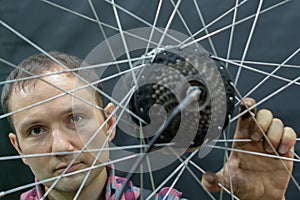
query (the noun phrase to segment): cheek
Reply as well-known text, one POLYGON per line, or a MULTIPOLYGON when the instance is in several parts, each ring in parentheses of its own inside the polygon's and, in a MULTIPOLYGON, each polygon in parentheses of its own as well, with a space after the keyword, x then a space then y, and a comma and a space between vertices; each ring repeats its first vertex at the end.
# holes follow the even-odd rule
POLYGON ((89 153, 86 154, 86 159, 88 164, 89 162, 89 165, 93 165, 92 164, 96 158, 98 164, 102 163, 106 163, 108 161, 109 157, 108 144, 104 144, 104 142, 106 138, 102 132, 98 134, 94 139, 87 147, 88 150, 93 150, 93 152, 89 153), (95 150, 97 151, 94 151, 95 150))
POLYGON ((27 162, 28 166, 29 166, 36 177, 37 178, 40 180, 44 179, 46 177, 50 177, 49 171, 48 170, 49 162, 50 158, 48 157, 41 157, 39 158, 31 158, 27 160, 27 162), (44 167, 41 167, 42 166, 44 167))
POLYGON ((107 130, 105 125, 102 125, 103 121, 104 120, 100 117, 98 116, 94 116, 87 120, 86 120, 83 126, 80 126, 76 127, 76 130, 82 141, 85 145, 91 138, 94 138, 88 146, 92 146, 96 148, 101 148, 102 145, 106 138, 106 134, 105 134, 107 130), (102 127, 102 128, 100 131, 99 129, 102 127))
POLYGON ((109 146, 108 144, 109 140, 104 132, 105 131, 101 131, 95 136, 93 136, 99 127, 98 126, 93 128, 91 126, 90 128, 84 136, 81 135, 81 138, 84 146, 86 144, 88 143, 92 136, 93 138, 93 140, 87 145, 87 149, 92 150, 96 149, 99 150, 99 151, 96 151, 90 154, 91 158, 90 156, 89 160, 92 161, 97 158, 97 159, 100 163, 104 163, 107 162, 109 153, 107 149, 109 146), (102 149, 105 148, 105 150, 100 151, 100 149, 102 149), (100 152, 100 154, 99 156, 98 154, 100 152))
POLYGON ((20 145, 24 154, 34 154, 43 153, 47 153, 51 152, 51 142, 47 139, 43 137, 42 139, 42 137, 40 138, 27 139, 20 142, 20 145))
POLYGON ((88 143, 87 147, 88 149, 92 149, 107 148, 108 147, 108 143, 109 141, 103 131, 101 131, 95 135, 93 134, 97 131, 95 130, 93 130, 93 131, 85 135, 84 136, 80 135, 80 138, 84 146, 85 145, 88 143), (89 140, 93 137, 92 141, 89 140))
POLYGON ((76 148, 80 149, 88 143, 87 148, 87 149, 91 150, 105 148, 106 150, 101 151, 101 152, 100 156, 96 156, 98 155, 98 151, 92 153, 87 156, 87 160, 88 158, 90 165, 97 157, 97 159, 100 163, 104 163, 107 162, 109 156, 109 152, 107 151, 109 139, 105 133, 106 133, 106 126, 104 126, 102 130, 99 131, 99 129, 102 125, 104 119, 100 116, 95 116, 97 117, 93 117, 86 121, 85 122, 84 126, 77 127, 76 131, 81 141, 82 146, 76 148), (93 137, 92 141, 89 140, 93 137), (104 144, 105 140, 107 142, 104 144))
MULTIPOLYGON (((24 144, 22 148, 23 148, 23 152, 25 155, 36 154, 44 153, 48 153, 50 152, 49 147, 49 142, 36 142, 32 141, 30 142, 22 143, 24 144), (27 144, 30 143, 30 145, 27 144)), ((46 170, 44 167, 40 167, 43 166, 48 166, 48 161, 49 163, 50 158, 46 156, 39 156, 41 157, 27 158, 25 160, 26 164, 30 166, 30 167, 34 173, 35 174, 41 171, 46 170)))

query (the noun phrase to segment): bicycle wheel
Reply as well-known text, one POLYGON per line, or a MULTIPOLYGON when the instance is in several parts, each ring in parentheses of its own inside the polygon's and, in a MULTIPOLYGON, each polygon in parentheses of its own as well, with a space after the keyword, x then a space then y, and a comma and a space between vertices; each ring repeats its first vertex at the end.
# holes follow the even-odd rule
MULTIPOLYGON (((272 110, 274 114, 282 119, 286 125, 294 127, 297 133, 300 127, 297 123, 299 107, 296 103, 299 80, 299 58, 297 36, 298 31, 297 27, 299 2, 293 1, 232 1, 224 3, 218 0, 210 1, 188 2, 184 1, 142 2, 116 2, 112 1, 94 2, 87 1, 73 2, 43 1, 2 1, 0 7, 1 33, 5 37, 1 37, 1 84, 5 84, 5 78, 13 68, 8 62, 16 64, 25 57, 46 50, 56 49, 85 58, 95 46, 117 34, 138 28, 148 28, 150 34, 153 27, 161 27, 162 32, 167 29, 174 30, 188 36, 193 35, 193 39, 184 42, 182 38, 178 43, 185 42, 180 45, 193 45, 195 41, 199 43, 215 57, 224 62, 230 73, 237 89, 241 96, 236 95, 237 103, 242 96, 250 96, 256 99, 259 107, 266 107, 272 110)), ((9 142, 6 137, 1 141, 3 148, 2 153, 0 191, 7 191, 18 186, 32 182, 33 178, 29 170, 22 166, 20 159, 11 161, 7 156, 16 154, 10 146, 9 142), (19 166, 22 169, 12 175, 10 169, 19 166), (15 179, 22 176, 20 180, 15 179)), ((186 169, 175 187, 184 193, 184 198, 195 199, 200 196, 206 199, 211 198, 201 187, 186 169), (194 187, 185 187, 188 183, 193 183, 194 187)), ((199 159, 196 155, 192 160, 197 166, 209 171, 217 171, 223 164, 224 151, 216 148, 225 144, 217 143, 216 147, 206 157, 199 159)), ((152 171, 156 188, 175 170, 182 161, 178 160, 169 166, 157 171, 152 171)), ((114 143, 118 146, 127 146, 140 142, 134 138, 125 137, 128 141, 124 142, 124 133, 120 133, 114 143)), ((138 186, 142 181, 142 186, 151 189, 149 176, 147 172, 142 176, 136 175, 133 179, 138 186)), ((291 181, 286 195, 287 199, 294 199, 299 192, 298 184, 291 181)), ((116 81, 103 82, 106 94, 111 98, 116 81)), ((126 51, 120 59, 128 60, 124 63, 127 67, 132 60, 139 58, 140 52, 134 52, 131 59, 127 58, 126 51)), ((295 179, 299 181, 299 158, 296 158, 293 174, 295 179)), ((2 132, 9 132, 7 121, 1 121, 1 128, 2 132)), ((16 191, 15 193, 6 195, 3 199, 17 198, 21 191, 16 191)), ((229 125, 231 139, 235 125, 235 119, 229 125)), ((191 166, 191 168, 197 176, 201 178, 201 173, 191 166)), ((108 70, 106 77, 118 72, 108 70)), ((170 180, 165 186, 171 186, 174 181, 170 180)), ((299 146, 297 142, 295 152, 299 152, 299 146)), ((224 194, 224 198, 231 198, 230 194, 224 194)), ((219 194, 214 194, 216 198, 221 198, 219 194)), ((237 114, 236 108, 232 120, 237 114)), ((125 172, 120 172, 121 175, 126 176, 125 172)), ((3 114, 1 119, 7 119, 3 114)), ((122 70, 123 65, 119 64, 122 70)), ((129 69, 128 74, 132 73, 129 69)))

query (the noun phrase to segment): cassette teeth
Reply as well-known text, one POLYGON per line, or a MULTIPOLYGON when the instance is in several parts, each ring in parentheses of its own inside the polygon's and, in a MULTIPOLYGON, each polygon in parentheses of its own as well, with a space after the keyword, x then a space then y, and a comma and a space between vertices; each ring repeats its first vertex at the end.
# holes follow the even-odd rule
MULTIPOLYGON (((155 82, 141 86, 133 96, 130 102, 130 109, 148 123, 150 123, 149 110, 153 105, 158 104, 164 107, 167 118, 174 109, 186 95, 188 88, 192 86, 202 90, 198 100, 199 110, 188 110, 190 112, 185 112, 183 117, 180 112, 161 135, 157 142, 160 143, 170 143, 175 136, 179 126, 185 127, 186 135, 188 139, 189 127, 194 126, 198 127, 196 136, 193 139, 190 147, 199 147, 203 142, 210 124, 215 122, 217 118, 221 115, 222 106, 226 108, 226 117, 223 129, 227 126, 229 119, 227 117, 233 113, 235 95, 233 87, 230 83, 231 79, 227 70, 218 62, 212 59, 208 53, 201 47, 197 48, 188 47, 183 49, 172 49, 172 51, 160 51, 152 61, 148 63, 146 67, 155 70, 160 66, 166 66, 166 69, 173 69, 171 70, 163 70, 156 73, 152 73, 152 77, 148 77, 155 82), (215 81, 218 73, 221 74, 222 82, 221 84, 215 81), (217 103, 212 106, 211 98, 215 99, 217 103), (225 106, 224 103, 224 95, 226 97, 225 106), (185 85, 184 82, 188 82, 190 85, 185 85), (200 119, 196 119, 200 114, 200 119)), ((157 115, 162 115, 162 112, 158 112, 157 115)), ((134 118, 132 120, 139 124, 134 118)))

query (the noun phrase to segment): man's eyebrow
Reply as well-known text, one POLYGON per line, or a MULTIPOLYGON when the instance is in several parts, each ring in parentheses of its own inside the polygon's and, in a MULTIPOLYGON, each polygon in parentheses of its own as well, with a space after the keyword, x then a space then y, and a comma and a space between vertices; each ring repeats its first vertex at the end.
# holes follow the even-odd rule
POLYGON ((33 121, 28 121, 21 125, 20 130, 23 130, 28 128, 34 125, 42 123, 42 121, 40 120, 31 120, 33 121))
POLYGON ((79 105, 76 104, 72 106, 61 112, 59 115, 62 115, 75 112, 78 111, 88 110, 87 109, 89 108, 85 105, 81 105, 83 104, 79 105))

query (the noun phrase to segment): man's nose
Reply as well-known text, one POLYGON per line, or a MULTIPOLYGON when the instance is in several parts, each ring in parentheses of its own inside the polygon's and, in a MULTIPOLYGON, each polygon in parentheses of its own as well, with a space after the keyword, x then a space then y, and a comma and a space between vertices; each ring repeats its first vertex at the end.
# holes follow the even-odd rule
POLYGON ((73 151, 74 149, 73 145, 72 144, 72 136, 70 135, 65 131, 61 128, 57 128, 53 130, 52 131, 52 152, 64 152, 73 151))

